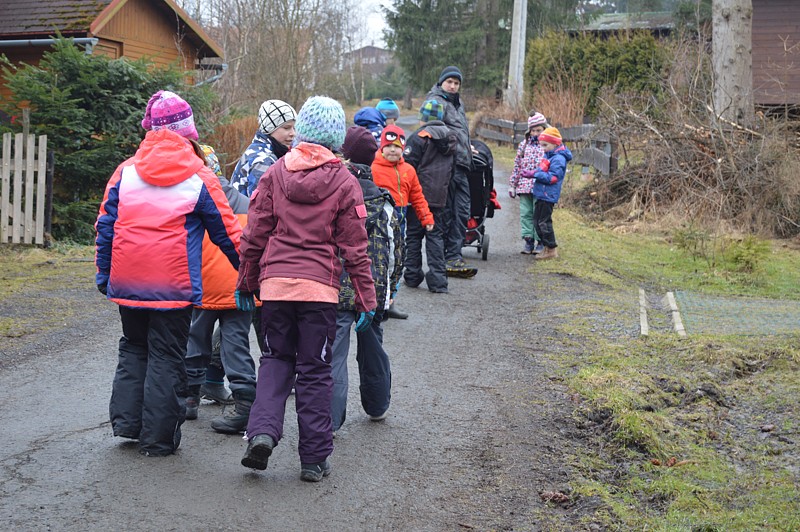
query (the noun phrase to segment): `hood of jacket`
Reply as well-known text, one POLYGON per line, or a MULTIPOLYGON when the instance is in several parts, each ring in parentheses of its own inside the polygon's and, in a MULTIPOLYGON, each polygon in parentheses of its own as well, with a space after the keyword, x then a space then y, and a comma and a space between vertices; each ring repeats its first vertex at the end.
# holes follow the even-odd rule
POLYGON ((169 130, 163 129, 156 131, 149 131, 140 145, 133 159, 136 170, 141 179, 151 185, 163 187, 173 186, 184 181, 196 173, 205 166, 205 161, 197 156, 189 140, 169 130))
POLYGON ((317 204, 332 195, 339 188, 341 179, 333 168, 344 164, 332 152, 323 146, 302 142, 276 163, 282 166, 289 171, 279 171, 274 173, 273 177, 287 196, 292 202, 304 204, 317 204))
POLYGON ((355 176, 357 179, 362 180, 373 181, 371 166, 359 163, 348 162, 346 165, 351 174, 355 176))
POLYGON ((567 163, 573 159, 573 155, 569 149, 563 144, 550 151, 545 153, 546 157, 550 158, 555 155, 560 155, 564 157, 567 163))
POLYGON ((382 113, 373 107, 365 107, 357 111, 354 117, 354 123, 372 130, 376 128, 383 128, 385 125, 385 119, 382 113))

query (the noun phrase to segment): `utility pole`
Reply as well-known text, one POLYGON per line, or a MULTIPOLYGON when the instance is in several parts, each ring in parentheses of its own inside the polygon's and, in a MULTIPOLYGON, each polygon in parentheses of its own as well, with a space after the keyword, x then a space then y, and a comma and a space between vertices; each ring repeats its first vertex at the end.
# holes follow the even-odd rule
POLYGON ((518 109, 523 103, 524 86, 523 79, 526 39, 527 7, 527 0, 514 0, 509 68, 508 75, 508 84, 505 93, 505 103, 513 109, 518 109))

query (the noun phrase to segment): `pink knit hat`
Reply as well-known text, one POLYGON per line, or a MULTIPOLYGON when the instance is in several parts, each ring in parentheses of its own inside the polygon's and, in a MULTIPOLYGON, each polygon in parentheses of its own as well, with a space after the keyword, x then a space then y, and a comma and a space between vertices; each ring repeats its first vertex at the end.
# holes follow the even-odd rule
POLYGON ((542 126, 547 127, 547 121, 545 117, 541 113, 535 112, 528 117, 527 121, 528 129, 530 129, 536 126, 542 126))
POLYGON ((161 90, 154 94, 150 99, 146 108, 145 117, 141 123, 142 127, 146 130, 153 130, 168 129, 188 139, 198 140, 198 134, 194 122, 192 109, 188 103, 175 93, 161 90))

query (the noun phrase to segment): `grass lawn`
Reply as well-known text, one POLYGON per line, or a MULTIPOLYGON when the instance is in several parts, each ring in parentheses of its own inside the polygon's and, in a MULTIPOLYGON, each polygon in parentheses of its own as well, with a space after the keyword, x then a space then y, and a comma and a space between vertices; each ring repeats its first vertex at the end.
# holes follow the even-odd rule
POLYGON ((660 235, 617 233, 603 226, 592 224, 567 209, 556 209, 554 220, 562 252, 558 260, 535 264, 532 270, 582 278, 607 288, 600 299, 575 301, 564 313, 562 337, 572 339, 579 355, 550 353, 576 398, 575 421, 589 436, 591 453, 575 458, 574 466, 580 477, 572 482, 575 497, 598 497, 606 504, 600 512, 609 528, 629 530, 800 530, 800 453, 797 446, 800 430, 797 406, 800 402, 800 334, 778 336, 692 335, 683 340, 671 331, 653 332, 649 337, 620 333, 619 323, 631 323, 638 285, 655 290, 687 290, 711 294, 800 299, 800 252, 769 241, 754 273, 739 272, 739 263, 721 260, 713 267, 660 235))

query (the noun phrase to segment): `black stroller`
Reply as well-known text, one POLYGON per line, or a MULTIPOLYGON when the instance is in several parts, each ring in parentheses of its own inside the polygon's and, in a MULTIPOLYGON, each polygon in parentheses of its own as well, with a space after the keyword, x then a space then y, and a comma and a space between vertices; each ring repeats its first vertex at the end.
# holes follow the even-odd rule
POLYGON ((485 232, 485 219, 493 217, 496 203, 496 199, 492 197, 494 193, 493 166, 493 156, 491 151, 485 143, 479 140, 471 140, 471 144, 478 153, 473 153, 473 170, 468 173, 471 202, 471 208, 466 230, 465 247, 475 247, 480 254, 483 261, 487 260, 490 240, 490 235, 485 232))

